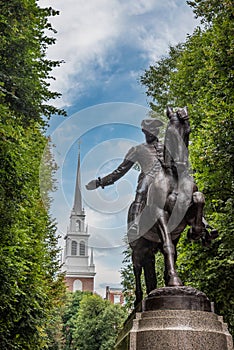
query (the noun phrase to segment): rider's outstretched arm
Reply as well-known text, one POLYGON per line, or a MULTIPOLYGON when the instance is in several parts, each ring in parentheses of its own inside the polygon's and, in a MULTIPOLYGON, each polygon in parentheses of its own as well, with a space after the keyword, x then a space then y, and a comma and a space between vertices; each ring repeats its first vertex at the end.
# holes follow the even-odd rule
POLYGON ((133 166, 134 162, 125 158, 123 162, 119 165, 117 169, 116 169, 111 173, 102 178, 98 177, 98 179, 93 180, 89 182, 86 186, 86 189, 91 190, 93 190, 99 187, 105 188, 103 187, 111 185, 113 184, 128 172, 132 166, 133 166))
POLYGON ((122 163, 111 173, 107 175, 102 178, 98 177, 98 179, 93 180, 89 182, 86 186, 86 189, 91 190, 93 190, 99 187, 105 188, 103 187, 111 185, 113 184, 123 176, 127 173, 137 160, 137 151, 136 153, 137 147, 132 147, 127 153, 122 163))

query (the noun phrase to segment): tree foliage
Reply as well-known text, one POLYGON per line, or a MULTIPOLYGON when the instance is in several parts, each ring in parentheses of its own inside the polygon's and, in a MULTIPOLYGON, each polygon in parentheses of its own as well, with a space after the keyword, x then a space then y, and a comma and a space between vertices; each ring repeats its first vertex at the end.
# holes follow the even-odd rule
POLYGON ((0 336, 1 349, 31 349, 33 344, 34 349, 41 349, 42 344, 47 342, 45 333, 46 325, 52 315, 50 310, 58 303, 63 288, 60 280, 56 276, 59 268, 56 226, 50 218, 40 196, 39 177, 39 170, 42 153, 47 141, 37 126, 33 124, 28 128, 23 127, 9 115, 7 124, 0 123, 0 132, 1 183, 0 189, 1 197, 1 219, 0 272, 1 278, 0 291, 1 295, 0 308, 1 317, 0 336))
MULTIPOLYGON (((134 308, 135 292, 135 281, 134 277, 133 266, 131 256, 131 249, 128 245, 123 252, 124 257, 122 262, 122 266, 120 271, 121 277, 121 283, 123 287, 123 292, 125 300, 125 304, 126 308, 130 311, 134 308)), ((141 283, 144 283, 143 279, 141 283)))
POLYGON ((65 305, 62 315, 63 332, 62 330, 63 337, 63 345, 62 349, 65 350, 69 350, 73 348, 74 346, 74 335, 76 328, 76 320, 81 301, 84 296, 89 296, 93 295, 89 292, 85 292, 77 291, 76 292, 67 294, 67 299, 65 305))
POLYGON ((113 348, 115 344, 117 336, 127 315, 124 308, 117 304, 116 305, 107 300, 103 300, 99 295, 85 295, 80 302, 80 304, 75 322, 75 327, 73 344, 69 349, 80 350, 108 350, 113 348))
MULTIPOLYGON (((0 76, 0 159, 1 163, 0 176, 1 180, 0 187, 0 279, 0 346, 1 350, 36 349, 42 349, 47 347, 50 342, 47 331, 53 320, 54 312, 61 304, 64 293, 63 277, 58 276, 59 267, 56 225, 50 217, 41 197, 39 182, 39 172, 42 155, 48 141, 42 130, 45 126, 47 117, 56 111, 61 113, 53 107, 44 103, 50 99, 56 97, 57 93, 50 92, 47 79, 52 68, 59 63, 48 61, 45 56, 47 46, 54 42, 54 39, 46 37, 43 30, 51 28, 46 16, 57 14, 51 9, 40 9, 35 0, 11 0, 0 2, 1 13, 0 18, 1 41, 0 48, 1 71, 0 76)), ((48 191, 53 190, 53 183, 52 178, 55 168, 48 150, 46 161, 46 172, 41 173, 48 181, 44 190, 47 195, 47 205, 49 205, 48 191)))
POLYGON ((1 43, 0 46, 1 68, 0 76, 1 99, 2 103, 9 106, 11 111, 24 122, 28 123, 30 119, 36 120, 42 123, 42 115, 49 117, 52 113, 65 114, 65 112, 50 105, 47 102, 52 99, 61 95, 50 91, 48 79, 51 78, 50 73, 54 67, 58 66, 61 62, 48 60, 46 56, 47 47, 55 42, 54 38, 45 35, 45 30, 55 32, 48 21, 48 16, 53 16, 59 13, 51 8, 40 8, 35 0, 10 0, 8 1, 0 0, 0 7, 1 11, 0 20, 1 43))
POLYGON ((234 250, 233 236, 234 232, 233 213, 233 196, 234 186, 233 182, 234 168, 234 129, 232 113, 233 109, 233 43, 234 33, 233 8, 230 1, 205 0, 187 1, 202 22, 202 27, 197 27, 192 35, 188 36, 186 42, 170 49, 168 56, 161 59, 148 69, 141 78, 141 82, 147 87, 147 94, 152 97, 151 108, 158 111, 163 111, 167 104, 175 106, 188 106, 189 110, 192 130, 191 136, 190 155, 194 176, 199 188, 206 196, 206 206, 205 213, 210 223, 219 230, 219 236, 208 249, 194 243, 188 243, 185 238, 181 239, 179 251, 178 265, 181 277, 187 283, 204 291, 215 303, 217 313, 224 315, 232 331, 234 327, 234 297, 234 280, 233 276, 234 250))

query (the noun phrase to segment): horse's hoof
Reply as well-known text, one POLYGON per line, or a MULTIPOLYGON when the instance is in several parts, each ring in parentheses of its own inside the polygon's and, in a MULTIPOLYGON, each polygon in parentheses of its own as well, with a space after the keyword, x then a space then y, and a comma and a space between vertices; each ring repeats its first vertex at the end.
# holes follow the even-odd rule
POLYGON ((212 241, 212 240, 216 239, 219 235, 217 230, 216 229, 212 229, 210 232, 207 230, 206 230, 203 238, 202 239, 202 245, 206 247, 210 246, 212 241))
POLYGON ((176 275, 173 275, 169 277, 168 281, 167 286, 172 287, 182 286, 183 284, 180 278, 176 275))
POLYGON ((194 228, 190 228, 187 233, 187 236, 189 240, 193 240, 196 241, 200 239, 202 237, 203 233, 202 229, 196 230, 194 228))
POLYGON ((217 230, 216 229, 212 229, 210 233, 212 240, 217 238, 219 235, 217 230))

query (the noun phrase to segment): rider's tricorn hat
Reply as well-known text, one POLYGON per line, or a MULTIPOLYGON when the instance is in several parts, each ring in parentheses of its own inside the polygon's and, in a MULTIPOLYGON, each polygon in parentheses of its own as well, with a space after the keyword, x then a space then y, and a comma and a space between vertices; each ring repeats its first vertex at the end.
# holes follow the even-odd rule
POLYGON ((142 119, 141 126, 142 130, 144 130, 152 134, 157 135, 159 131, 158 128, 162 126, 163 124, 164 123, 157 119, 144 119, 143 121, 142 119))

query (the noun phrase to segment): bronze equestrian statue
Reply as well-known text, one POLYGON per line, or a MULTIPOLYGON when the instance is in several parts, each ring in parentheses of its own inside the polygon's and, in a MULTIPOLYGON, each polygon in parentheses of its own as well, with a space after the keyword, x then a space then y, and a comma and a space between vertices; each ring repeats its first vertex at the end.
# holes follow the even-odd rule
POLYGON ((140 217, 139 215, 146 201, 149 185, 154 181, 157 163, 159 158, 163 161, 163 146, 159 141, 157 136, 159 132, 159 127, 163 125, 161 121, 154 119, 147 119, 142 121, 141 125, 143 133, 144 133, 146 142, 131 148, 127 153, 123 161, 116 170, 106 176, 105 177, 90 181, 86 186, 87 190, 92 190, 101 186, 103 188, 113 184, 128 172, 136 162, 140 165, 141 170, 138 181, 135 198, 133 203, 131 206, 131 221, 132 225, 131 229, 134 237, 138 231, 138 221, 140 217))
POLYGON ((131 148, 118 168, 105 177, 90 181, 86 186, 87 190, 92 190, 100 186, 104 187, 112 184, 120 178, 138 161, 141 168, 135 199, 129 209, 128 216, 128 238, 132 253, 132 257, 136 286, 136 293, 135 307, 142 299, 141 274, 144 269, 147 294, 157 287, 155 267, 155 255, 159 250, 164 256, 165 266, 164 277, 166 286, 181 286, 182 282, 178 276, 175 267, 176 257, 176 248, 180 235, 187 225, 191 226, 188 237, 195 240, 202 238, 205 243, 218 235, 216 230, 208 231, 209 227, 203 217, 203 209, 205 202, 203 194, 198 191, 195 183, 188 170, 188 145, 190 129, 187 107, 174 111, 168 107, 167 114, 169 120, 166 132, 164 146, 160 143, 157 137, 159 127, 163 124, 157 119, 147 119, 142 121, 142 130, 145 135, 146 143, 131 148))

